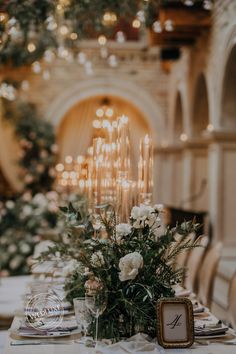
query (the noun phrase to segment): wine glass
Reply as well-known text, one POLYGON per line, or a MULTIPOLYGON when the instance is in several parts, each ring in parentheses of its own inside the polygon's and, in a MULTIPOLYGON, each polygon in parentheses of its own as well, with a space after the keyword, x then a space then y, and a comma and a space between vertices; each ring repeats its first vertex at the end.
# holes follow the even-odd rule
POLYGON ((84 335, 83 342, 86 342, 88 330, 88 328, 92 321, 91 315, 86 305, 84 296, 79 298, 75 298, 73 299, 75 314, 76 319, 78 326, 81 326, 81 328, 84 332, 84 335))
POLYGON ((107 295, 106 291, 102 290, 99 290, 94 293, 95 294, 90 295, 86 295, 85 299, 85 303, 87 307, 96 320, 95 342, 95 346, 97 345, 98 339, 98 320, 100 315, 105 311, 107 304, 107 295))

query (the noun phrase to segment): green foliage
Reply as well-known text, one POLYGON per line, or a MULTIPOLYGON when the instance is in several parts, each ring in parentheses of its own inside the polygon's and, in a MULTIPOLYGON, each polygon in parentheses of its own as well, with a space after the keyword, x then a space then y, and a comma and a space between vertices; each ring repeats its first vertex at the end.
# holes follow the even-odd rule
POLYGON ((19 100, 13 101, 2 100, 3 104, 3 112, 5 119, 11 123, 15 128, 16 137, 18 138, 21 149, 21 156, 19 162, 22 169, 22 179, 25 184, 25 187, 34 193, 51 190, 55 177, 54 165, 55 167, 57 152, 57 147, 55 143, 55 134, 51 124, 39 118, 38 114, 34 105, 19 100))
POLYGON ((78 45, 68 37, 63 39, 58 34, 58 28, 52 29, 48 28, 48 18, 58 22, 58 25, 63 24, 69 25, 70 33, 75 32, 78 36, 79 40, 86 38, 95 38, 102 33, 111 38, 117 29, 115 25, 104 25, 103 15, 108 11, 116 14, 118 20, 125 21, 131 25, 132 21, 140 10, 144 12, 145 18, 145 25, 150 28, 157 19, 160 7, 168 5, 169 0, 151 0, 147 1, 139 0, 73 0, 60 2, 55 0, 8 0, 1 6, 1 10, 7 14, 8 20, 0 22, 0 37, 1 41, 0 50, 0 65, 10 64, 14 66, 19 66, 31 63, 42 58, 46 49, 51 48, 57 48, 63 41, 63 45, 78 50, 78 45), (28 44, 32 42, 35 44, 35 50, 31 53, 27 48, 28 44), (62 7, 58 14, 57 8, 58 3, 62 7))
POLYGON ((184 269, 177 267, 175 263, 177 254, 197 246, 193 239, 189 241, 189 234, 194 233, 199 226, 190 221, 171 229, 167 228, 164 232, 160 232, 160 226, 159 211, 153 208, 141 206, 138 211, 144 214, 137 218, 133 215, 130 220, 130 225, 126 226, 129 231, 124 233, 122 237, 119 232, 119 226, 114 225, 115 213, 110 208, 106 208, 101 214, 100 220, 102 225, 99 238, 97 234, 91 238, 93 229, 90 221, 94 216, 86 216, 84 223, 82 222, 79 211, 72 207, 64 209, 66 219, 72 221, 69 237, 71 241, 67 244, 60 243, 60 256, 70 257, 78 261, 78 267, 65 285, 68 292, 68 298, 71 302, 74 297, 85 295, 85 282, 91 280, 100 282, 108 294, 107 308, 100 319, 100 336, 104 338, 119 338, 131 335, 138 331, 144 331, 152 336, 156 335, 156 303, 159 298, 174 296, 173 286, 183 280, 184 269), (143 263, 139 268, 136 276, 127 279, 121 278, 120 260, 125 256, 135 253, 142 256, 143 263), (176 237, 177 233, 182 237, 176 237))

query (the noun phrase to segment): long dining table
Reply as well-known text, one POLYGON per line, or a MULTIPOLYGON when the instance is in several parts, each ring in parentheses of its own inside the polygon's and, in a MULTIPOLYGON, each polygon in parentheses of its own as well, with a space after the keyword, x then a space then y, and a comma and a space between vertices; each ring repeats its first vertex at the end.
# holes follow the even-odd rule
MULTIPOLYGON (((165 349, 160 346, 154 341, 150 341, 146 335, 140 333, 133 337, 123 341, 113 344, 103 342, 99 342, 96 348, 90 348, 81 343, 80 339, 81 335, 79 333, 68 336, 67 337, 43 339, 39 338, 23 338, 16 335, 16 331, 24 313, 12 307, 21 305, 19 299, 15 299, 11 304, 11 312, 16 314, 9 330, 6 336, 5 345, 3 350, 3 354, 40 354, 44 351, 44 354, 88 354, 93 353, 108 354, 112 353, 123 354, 166 354, 164 353, 173 354, 236 354, 236 337, 234 331, 230 329, 229 338, 219 338, 210 340, 206 339, 200 340, 196 340, 191 348, 183 349, 165 349)), ((22 282, 17 278, 15 283, 18 288, 16 292, 16 297, 23 294, 23 289, 32 278, 22 278, 22 282)), ((4 280, 5 300, 2 296, 2 300, 7 301, 7 281, 9 282, 9 288, 13 294, 14 284, 14 279, 9 278, 8 280, 4 280)), ((12 299, 15 297, 11 294, 12 299)))

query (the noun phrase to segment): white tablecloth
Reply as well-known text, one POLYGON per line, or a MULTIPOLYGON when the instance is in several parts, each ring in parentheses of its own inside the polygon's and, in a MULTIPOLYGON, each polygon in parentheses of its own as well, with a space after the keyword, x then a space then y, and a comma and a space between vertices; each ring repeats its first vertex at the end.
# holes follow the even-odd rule
MULTIPOLYGON (((149 342, 144 334, 139 334, 129 340, 117 343, 109 346, 104 344, 99 344, 97 349, 92 348, 88 348, 81 344, 75 343, 75 337, 70 337, 58 339, 56 341, 67 341, 68 344, 31 345, 15 346, 11 346, 10 343, 16 339, 14 336, 9 333, 7 337, 5 348, 3 354, 43 354, 66 354, 115 354, 236 354, 236 345, 226 345, 218 343, 214 343, 207 345, 200 345, 194 344, 193 347, 186 349, 164 349, 155 343, 149 342)), ((15 317, 12 328, 18 328, 19 319, 15 317)), ((29 341, 36 340, 34 339, 26 339, 29 341)))
POLYGON ((26 290, 27 284, 32 280, 32 276, 13 276, 11 277, 1 278, 0 283, 0 317, 14 317, 15 311, 20 308, 22 308, 22 297, 24 294, 26 290))

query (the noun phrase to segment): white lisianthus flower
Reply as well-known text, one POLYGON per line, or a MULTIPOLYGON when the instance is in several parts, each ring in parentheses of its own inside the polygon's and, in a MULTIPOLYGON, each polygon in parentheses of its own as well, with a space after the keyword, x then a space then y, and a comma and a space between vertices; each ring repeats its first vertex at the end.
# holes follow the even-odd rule
POLYGON ((41 193, 37 193, 33 198, 33 204, 34 204, 40 208, 41 209, 45 209, 47 207, 48 201, 46 197, 41 193))
POLYGON ((147 225, 152 226, 155 222, 157 218, 156 215, 156 211, 152 207, 147 205, 141 204, 138 208, 138 206, 133 207, 131 213, 131 217, 134 221, 133 222, 133 227, 138 229, 139 228, 144 228, 146 224, 147 225))
POLYGON ((158 204, 154 205, 154 210, 158 212, 163 212, 164 210, 164 205, 162 204, 158 204))
POLYGON ((103 266, 105 263, 103 255, 101 251, 96 251, 98 252, 93 253, 90 260, 91 261, 91 265, 96 268, 103 266))
POLYGON ((28 254, 29 253, 31 249, 29 245, 27 243, 23 243, 20 247, 20 250, 22 254, 28 254))
POLYGON ((125 223, 121 223, 116 226, 116 239, 117 243, 120 243, 123 237, 124 237, 130 234, 132 229, 132 226, 129 224, 125 223))
POLYGON ((128 254, 120 259, 119 263, 119 267, 121 272, 119 274, 119 279, 122 281, 131 280, 135 279, 138 274, 139 270, 139 269, 143 267, 143 258, 141 254, 137 252, 133 252, 128 254))
POLYGON ((31 215, 33 210, 31 206, 30 205, 26 205, 22 208, 22 212, 23 216, 27 216, 31 215))

